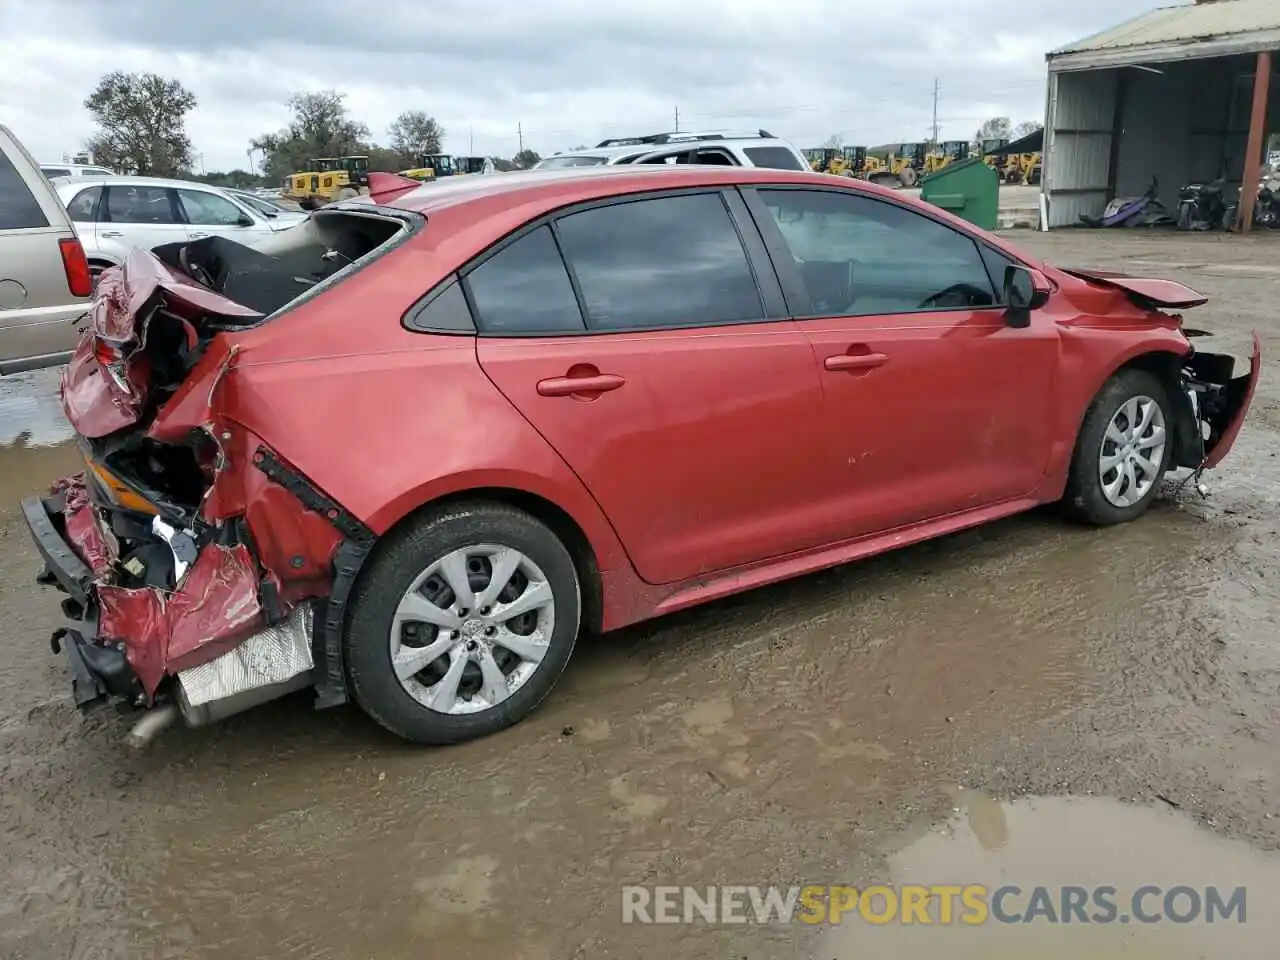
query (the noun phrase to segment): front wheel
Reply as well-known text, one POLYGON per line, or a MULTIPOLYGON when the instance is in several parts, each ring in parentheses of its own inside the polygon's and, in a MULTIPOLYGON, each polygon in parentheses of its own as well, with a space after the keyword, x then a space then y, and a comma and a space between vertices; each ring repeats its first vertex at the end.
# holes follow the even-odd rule
POLYGON ((1099 526, 1127 522, 1144 514, 1156 496, 1171 456, 1172 411, 1164 383, 1151 372, 1130 368, 1114 375, 1101 389, 1087 411, 1076 444, 1063 503, 1067 512, 1076 518, 1099 526))
POLYGON ((563 544, 546 526, 522 511, 491 503, 455 504, 412 522, 380 548, 361 577, 353 601, 345 637, 345 659, 356 700, 374 720, 406 740, 434 744, 456 743, 489 734, 522 720, 548 695, 567 663, 576 641, 581 617, 581 590, 575 564, 563 544))

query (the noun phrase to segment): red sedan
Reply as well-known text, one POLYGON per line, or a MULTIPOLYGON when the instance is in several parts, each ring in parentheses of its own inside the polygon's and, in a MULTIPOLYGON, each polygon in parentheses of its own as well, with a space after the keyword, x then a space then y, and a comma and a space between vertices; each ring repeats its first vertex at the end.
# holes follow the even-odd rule
POLYGON ((63 381, 63 404, 83 446, 87 468, 23 507, 70 622, 53 640, 69 658, 78 704, 121 696, 148 710, 140 733, 180 717, 196 726, 302 687, 315 689, 319 707, 354 700, 387 729, 415 741, 446 744, 490 733, 522 719, 552 690, 582 630, 606 630, 1051 503, 1094 525, 1131 521, 1149 508, 1166 470, 1213 468, 1230 450, 1259 377, 1257 341, 1250 371, 1237 374, 1232 357, 1194 350, 1177 312, 1205 301, 1180 283, 1054 269, 936 208, 857 181, 774 170, 680 167, 512 174, 423 185, 374 174, 372 196, 327 207, 254 249, 217 238, 141 251, 102 278, 87 330, 63 381))

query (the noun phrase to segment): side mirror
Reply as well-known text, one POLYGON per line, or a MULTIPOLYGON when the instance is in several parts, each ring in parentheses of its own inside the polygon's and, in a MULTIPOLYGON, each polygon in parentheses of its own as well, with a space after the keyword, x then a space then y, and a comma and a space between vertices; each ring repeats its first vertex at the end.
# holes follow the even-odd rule
POLYGON ((1006 269, 1003 288, 1003 297, 1006 308, 1005 320, 1007 325, 1014 328, 1024 328, 1030 325, 1032 311, 1041 308, 1048 302, 1050 291, 1048 281, 1039 273, 1018 265, 1009 265, 1006 269))
POLYGON ((262 215, 268 219, 278 219, 278 213, 273 211, 262 211, 262 215))

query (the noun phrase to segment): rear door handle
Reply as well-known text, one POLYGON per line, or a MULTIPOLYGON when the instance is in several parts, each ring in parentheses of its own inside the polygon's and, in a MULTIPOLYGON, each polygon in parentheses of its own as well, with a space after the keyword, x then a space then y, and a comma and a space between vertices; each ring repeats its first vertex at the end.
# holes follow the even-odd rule
POLYGON ((888 356, 878 353, 871 353, 858 355, 844 354, 829 356, 824 360, 824 366, 827 370, 836 371, 856 371, 873 369, 887 362, 888 356))
POLYGON ((206 232, 192 232, 189 236, 193 239, 207 238, 211 235, 206 232))
POLYGON ((537 391, 539 395, 547 397, 572 396, 582 394, 598 394, 618 389, 625 384, 625 377, 608 374, 598 374, 591 376, 569 377, 559 377, 540 380, 537 384, 537 391))
POLYGON ((122 237, 124 233, 117 231, 103 231, 99 235, 104 238, 108 238, 117 239, 122 237))

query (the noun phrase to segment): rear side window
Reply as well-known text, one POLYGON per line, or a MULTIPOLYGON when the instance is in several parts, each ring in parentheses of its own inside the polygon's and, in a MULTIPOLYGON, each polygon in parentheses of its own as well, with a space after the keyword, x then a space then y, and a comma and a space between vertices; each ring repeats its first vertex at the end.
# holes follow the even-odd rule
POLYGON ((569 277, 549 226, 541 226, 505 247, 470 271, 466 280, 479 323, 486 332, 501 334, 549 334, 584 331, 583 319, 569 277))
POLYGON ((107 191, 104 219, 117 223, 162 224, 174 224, 179 222, 174 212, 169 189, 160 187, 144 186, 112 186, 107 191))
POLYGON ((241 210, 230 201, 215 194, 194 190, 178 189, 178 196, 188 223, 197 225, 236 226, 244 215, 241 210))
POLYGON ((67 206, 68 212, 74 222, 93 222, 94 214, 103 188, 99 186, 94 186, 79 192, 67 206))
POLYGON ((762 320, 764 312, 759 292, 738 232, 719 193, 702 193, 617 203, 568 215, 556 221, 563 252, 579 284, 591 328, 601 331, 692 326, 762 320))
POLYGON ((115 175, 111 171, 104 168, 86 168, 84 172, 84 176, 111 176, 115 175))
POLYGON ((69 169, 59 168, 41 168, 42 173, 48 178, 63 177, 71 176, 71 172, 69 169))
POLYGON ((0 149, 0 230, 11 230, 47 227, 49 223, 35 198, 10 159, 4 151, 0 149))
POLYGON ((806 170, 793 152, 783 147, 773 146, 745 147, 744 152, 754 166, 762 168, 790 170, 806 170))

